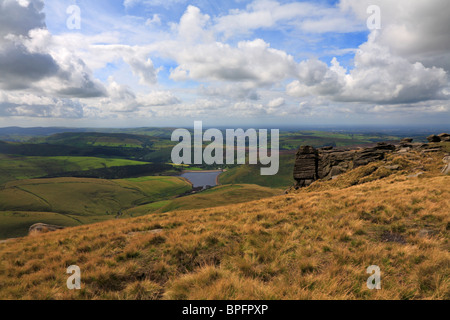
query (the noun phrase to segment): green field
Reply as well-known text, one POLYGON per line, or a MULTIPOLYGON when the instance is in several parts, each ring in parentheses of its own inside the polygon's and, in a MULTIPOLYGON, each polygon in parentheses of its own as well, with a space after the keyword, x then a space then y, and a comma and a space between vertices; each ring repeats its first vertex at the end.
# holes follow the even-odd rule
POLYGON ((283 194, 283 189, 275 189, 263 187, 255 185, 249 185, 239 184, 237 185, 227 185, 219 186, 201 193, 166 201, 161 201, 137 207, 126 211, 126 215, 134 217, 145 215, 152 213, 162 213, 177 210, 185 210, 200 209, 224 206, 231 204, 243 203, 283 194))
POLYGON ((88 157, 72 157, 68 156, 58 157, 36 157, 14 156, 0 154, 0 184, 4 183, 8 181, 43 177, 48 175, 66 172, 85 171, 95 169, 123 166, 143 165, 149 163, 122 159, 115 159, 88 157))
POLYGON ((145 177, 136 179, 111 180, 93 179, 63 178, 14 181, 6 184, 4 189, 0 190, 0 238, 5 238, 11 228, 22 235, 26 235, 29 226, 38 221, 38 222, 54 224, 55 214, 60 214, 78 224, 85 224, 112 219, 121 215, 122 211, 134 207, 171 198, 191 190, 191 186, 186 180, 176 177, 145 177), (11 212, 29 212, 29 216, 23 218, 7 215, 11 212), (38 220, 33 216, 33 212, 46 212, 48 216, 40 216, 38 220))

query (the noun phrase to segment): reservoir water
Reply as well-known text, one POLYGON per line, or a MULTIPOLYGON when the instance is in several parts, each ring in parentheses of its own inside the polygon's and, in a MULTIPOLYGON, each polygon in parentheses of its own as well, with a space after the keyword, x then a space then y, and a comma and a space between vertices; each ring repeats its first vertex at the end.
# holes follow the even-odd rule
POLYGON ((188 180, 192 183, 194 188, 210 186, 213 187, 217 185, 217 180, 218 176, 222 173, 222 171, 218 171, 206 172, 198 171, 200 172, 185 172, 180 176, 188 180))

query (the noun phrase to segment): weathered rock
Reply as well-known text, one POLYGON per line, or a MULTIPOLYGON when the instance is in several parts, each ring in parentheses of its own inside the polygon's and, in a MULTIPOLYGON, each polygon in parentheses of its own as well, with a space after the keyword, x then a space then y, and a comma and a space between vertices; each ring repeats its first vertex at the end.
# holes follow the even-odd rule
POLYGON ((421 152, 425 153, 429 153, 440 152, 443 150, 440 148, 434 148, 430 149, 426 149, 421 152))
POLYGON ((366 165, 372 162, 382 160, 385 158, 385 154, 389 152, 393 151, 396 149, 394 145, 383 143, 378 143, 376 147, 363 149, 363 150, 357 153, 354 159, 354 166, 357 167, 366 165))
POLYGON ((296 155, 296 164, 294 170, 294 178, 297 182, 297 187, 304 187, 308 186, 319 178, 318 173, 318 151, 314 148, 310 146, 305 146, 300 148, 296 155))
POLYGON ((446 165, 445 166, 442 170, 442 173, 445 175, 450 174, 450 156, 445 156, 447 157, 444 157, 443 161, 446 165))
POLYGON ((425 173, 423 172, 420 172, 406 176, 409 178, 417 178, 425 173))
POLYGON ((391 170, 396 171, 394 170, 399 170, 400 168, 400 166, 398 165, 394 165, 390 166, 384 166, 385 169, 391 170))
POLYGON ((435 135, 430 135, 432 136, 427 137, 427 140, 431 143, 441 142, 441 138, 439 136, 435 135))
MULTIPOLYGON (((295 187, 299 188, 308 186, 317 180, 321 179, 328 180, 333 179, 346 172, 355 168, 366 165, 372 162, 384 160, 387 154, 393 152, 400 154, 405 154, 405 156, 414 155, 411 151, 418 151, 425 153, 441 152, 443 149, 443 145, 422 143, 413 143, 413 138, 405 138, 397 145, 385 143, 378 143, 376 146, 357 149, 333 149, 333 147, 326 147, 317 150, 310 146, 301 147, 297 153, 294 171, 294 178, 297 182, 295 187)), ((435 135, 426 138, 431 142, 437 142, 450 140, 450 134, 440 134, 439 136, 435 135)), ((441 171, 446 174, 450 174, 450 163, 446 163, 446 167, 441 171)), ((383 167, 390 170, 400 170, 400 166, 390 166, 383 167)), ((407 177, 411 178, 419 177, 424 172, 419 172, 407 177)))
POLYGON ((402 139, 400 143, 403 144, 409 144, 413 142, 415 140, 411 138, 405 138, 403 139, 402 139))
POLYGON ((45 224, 41 223, 39 223, 32 225, 29 229, 29 234, 43 233, 56 231, 59 230, 65 229, 65 227, 58 226, 45 224))
POLYGON ((437 136, 442 140, 440 141, 446 142, 450 142, 450 134, 444 133, 441 134, 437 136))
POLYGON ((396 149, 394 145, 383 143, 378 143, 375 147, 367 148, 363 148, 359 150, 322 148, 318 150, 310 146, 301 147, 297 153, 294 171, 294 178, 297 182, 296 186, 301 188, 308 186, 318 179, 332 179, 354 168, 365 165, 372 162, 385 159, 385 154, 396 149))

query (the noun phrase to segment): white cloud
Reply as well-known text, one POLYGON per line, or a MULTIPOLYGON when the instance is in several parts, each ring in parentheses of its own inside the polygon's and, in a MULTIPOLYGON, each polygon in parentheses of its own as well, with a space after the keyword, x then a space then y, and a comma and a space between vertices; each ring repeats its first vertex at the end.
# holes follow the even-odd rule
POLYGON ((299 79, 286 86, 288 94, 299 97, 310 95, 319 95, 326 96, 335 101, 358 102, 385 104, 392 104, 413 103, 430 100, 449 99, 450 95, 444 93, 448 85, 448 76, 443 69, 433 67, 428 69, 421 62, 411 63, 405 58, 391 53, 389 48, 379 44, 379 34, 373 31, 367 43, 361 45, 355 56, 355 68, 348 72, 334 59, 330 68, 324 63, 312 60, 300 63, 299 79))
POLYGON ((407 59, 413 63, 418 61, 423 63, 426 67, 441 67, 450 72, 450 31, 449 14, 450 8, 448 0, 433 0, 421 1, 399 0, 395 1, 385 0, 341 0, 340 7, 344 10, 350 10, 356 13, 361 20, 367 19, 367 14, 366 12, 368 5, 377 5, 381 8, 382 28, 378 39, 379 44, 390 48, 393 54, 399 55, 407 59))
POLYGON ((0 91, 0 116, 5 117, 18 116, 22 117, 59 118, 71 118, 75 119, 82 118, 84 114, 83 106, 80 102, 70 99, 65 99, 51 98, 47 96, 32 94, 29 93, 25 94, 14 92, 5 92, 0 91))
POLYGON ((63 47, 57 48, 52 47, 53 39, 49 32, 45 29, 44 16, 41 12, 43 8, 43 1, 37 0, 20 2, 9 0, 3 2, 0 7, 0 89, 8 90, 31 89, 61 97, 96 97, 104 95, 104 89, 102 84, 93 78, 91 73, 82 60, 63 47))
POLYGON ((116 82, 112 77, 109 78, 108 97, 102 99, 97 103, 90 103, 97 108, 105 112, 109 112, 132 113, 138 111, 139 109, 153 107, 160 107, 179 104, 181 101, 170 92, 166 91, 155 91, 144 94, 135 94, 130 87, 116 82))
POLYGON ((286 101, 285 99, 280 97, 281 98, 279 98, 272 100, 268 103, 268 107, 270 108, 274 108, 274 109, 278 108, 282 106, 286 103, 286 101))
MULTIPOLYGON (((124 118, 148 115, 155 117, 255 117, 295 115, 317 117, 332 117, 336 115, 367 115, 410 111, 419 113, 442 114, 449 111, 450 32, 448 0, 413 1, 363 0, 341 0, 340 5, 332 6, 310 2, 281 2, 270 0, 254 0, 246 8, 209 16, 194 6, 188 6, 178 23, 169 23, 170 31, 162 25, 161 17, 169 18, 154 11, 143 17, 125 16, 123 22, 111 17, 100 16, 98 24, 87 20, 85 24, 99 29, 106 20, 104 33, 85 35, 82 31, 52 35, 46 28, 42 0, 2 0, 0 7, 0 115, 79 118, 84 117, 113 117, 124 118), (382 10, 382 30, 372 33, 369 39, 356 50, 346 43, 344 48, 327 49, 317 56, 339 55, 354 53, 354 65, 343 67, 335 57, 329 65, 316 58, 300 61, 298 57, 305 54, 284 48, 283 40, 270 43, 264 32, 268 30, 287 35, 284 42, 299 38, 313 40, 311 34, 362 31, 366 26, 368 4, 378 4, 382 10), (169 77, 179 85, 170 92, 165 85, 170 80, 158 81, 171 68, 169 77), (94 74, 102 78, 114 77, 104 84, 95 78, 94 74)), ((186 0, 124 0, 127 10, 139 5, 154 7, 161 5, 166 8, 186 0)))
POLYGON ((301 31, 313 33, 338 32, 350 32, 363 30, 365 24, 355 20, 352 13, 346 12, 338 7, 328 7, 312 2, 293 2, 284 4, 271 0, 257 0, 250 3, 245 10, 235 10, 229 14, 216 18, 217 22, 214 28, 218 33, 222 33, 227 37, 243 34, 250 34, 254 31, 260 29, 279 29, 284 27, 287 29, 295 28, 301 31))

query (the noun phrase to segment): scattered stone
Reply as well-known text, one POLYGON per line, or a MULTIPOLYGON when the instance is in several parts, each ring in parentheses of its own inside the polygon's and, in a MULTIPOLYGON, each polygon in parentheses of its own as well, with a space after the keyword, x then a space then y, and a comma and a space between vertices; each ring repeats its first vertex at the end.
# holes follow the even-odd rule
POLYGON ((399 154, 403 154, 407 153, 412 149, 410 148, 404 148, 400 149, 397 153, 399 154))
POLYGON ((37 234, 42 233, 53 232, 59 230, 65 229, 65 227, 58 226, 45 224, 41 223, 39 223, 32 225, 29 229, 29 234, 37 234))
POLYGON ((443 162, 446 164, 444 168, 443 168, 441 172, 445 175, 450 174, 450 156, 447 156, 443 158, 443 162))
POLYGON ((420 173, 413 174, 406 176, 409 178, 416 178, 424 174, 424 172, 418 172, 420 173))
POLYGON ((385 169, 391 170, 396 171, 394 170, 399 170, 400 168, 400 166, 398 165, 393 165, 389 166, 384 166, 385 169))
POLYGON ((432 136, 427 137, 427 140, 431 143, 441 142, 441 138, 439 136, 435 135, 430 135, 432 136))
POLYGON ((427 149, 422 151, 424 153, 429 153, 440 152, 443 150, 440 148, 435 148, 431 149, 427 149))

